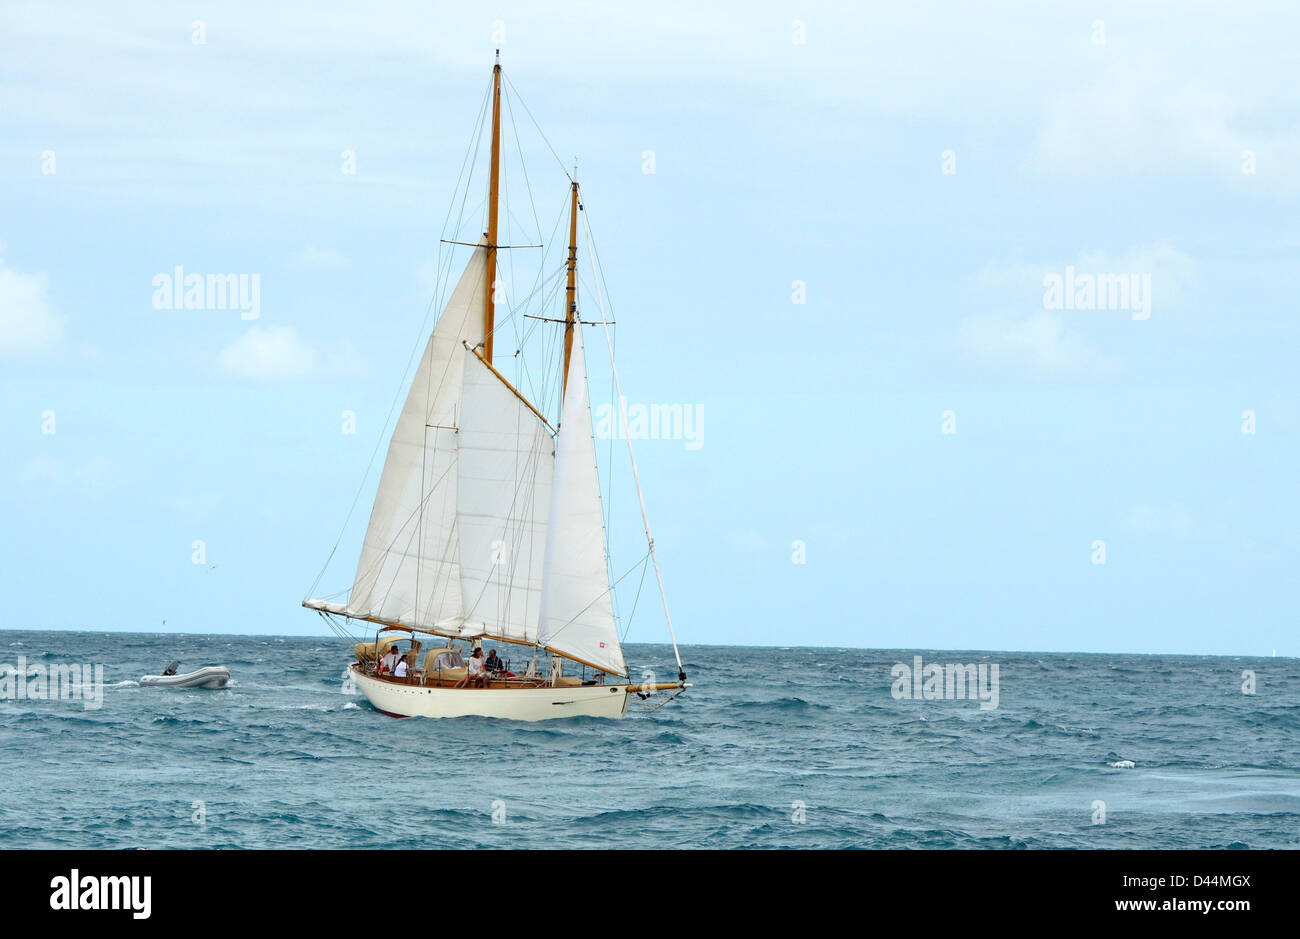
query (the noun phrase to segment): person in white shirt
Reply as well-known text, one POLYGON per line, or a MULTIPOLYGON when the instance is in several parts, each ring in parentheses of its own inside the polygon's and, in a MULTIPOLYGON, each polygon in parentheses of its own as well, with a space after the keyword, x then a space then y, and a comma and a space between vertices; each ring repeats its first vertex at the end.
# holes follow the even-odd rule
POLYGON ((457 688, 466 687, 474 687, 476 684, 486 688, 487 684, 485 662, 481 648, 475 648, 466 665, 467 670, 466 674, 456 686, 457 688))
POLYGON ((408 671, 407 658, 402 656, 398 661, 393 671, 393 676, 396 678, 406 678, 408 671))
POLYGON ((380 673, 392 673, 398 662, 399 656, 395 645, 393 645, 380 661, 380 673))

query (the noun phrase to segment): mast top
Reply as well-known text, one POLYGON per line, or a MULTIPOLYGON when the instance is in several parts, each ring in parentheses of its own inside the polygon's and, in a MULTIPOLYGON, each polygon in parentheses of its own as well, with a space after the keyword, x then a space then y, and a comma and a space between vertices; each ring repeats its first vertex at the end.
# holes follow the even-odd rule
POLYGON ((488 216, 486 272, 486 289, 484 293, 483 341, 484 361, 491 366, 493 360, 495 300, 494 296, 498 288, 497 273, 498 206, 501 117, 501 68, 499 62, 499 49, 496 49, 497 61, 493 68, 492 93, 492 124, 488 208, 488 216))

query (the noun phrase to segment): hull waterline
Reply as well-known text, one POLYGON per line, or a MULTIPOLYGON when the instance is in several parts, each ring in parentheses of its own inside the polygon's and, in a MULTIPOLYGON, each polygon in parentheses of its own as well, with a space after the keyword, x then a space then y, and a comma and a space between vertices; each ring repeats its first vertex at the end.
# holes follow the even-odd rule
POLYGON ((367 675, 354 666, 348 672, 360 691, 375 708, 393 717, 423 717, 438 718, 480 716, 512 720, 531 721, 572 717, 623 718, 628 706, 627 685, 604 685, 550 688, 451 688, 404 684, 367 675))

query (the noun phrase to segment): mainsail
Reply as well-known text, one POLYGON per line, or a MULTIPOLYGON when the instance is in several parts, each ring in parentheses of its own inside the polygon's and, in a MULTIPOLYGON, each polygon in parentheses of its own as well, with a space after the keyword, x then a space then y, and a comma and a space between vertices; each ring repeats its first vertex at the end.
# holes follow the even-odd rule
POLYGON ((547 532, 538 642, 551 649, 614 674, 627 675, 612 608, 601 502, 587 387, 581 328, 574 328, 570 366, 555 459, 554 482, 550 503, 551 519, 547 532))
POLYGON ((347 605, 307 601, 310 607, 348 616, 460 634, 463 614, 457 519, 457 436, 466 341, 472 345, 480 341, 487 250, 483 239, 473 253, 430 337, 393 434, 347 605))

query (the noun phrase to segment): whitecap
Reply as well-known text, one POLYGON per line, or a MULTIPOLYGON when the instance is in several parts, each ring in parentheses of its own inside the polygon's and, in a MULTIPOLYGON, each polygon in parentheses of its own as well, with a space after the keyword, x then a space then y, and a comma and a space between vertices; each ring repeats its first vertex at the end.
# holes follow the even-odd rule
POLYGON ((1131 760, 1124 759, 1109 764, 1111 767, 1124 769, 1129 768, 1135 768, 1135 763, 1131 760))
POLYGON ((360 694, 359 689, 353 680, 350 668, 345 668, 341 676, 342 682, 340 690, 342 694, 355 696, 360 694))

